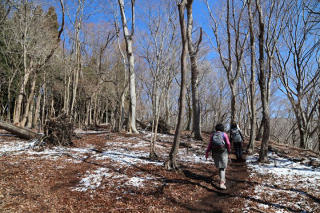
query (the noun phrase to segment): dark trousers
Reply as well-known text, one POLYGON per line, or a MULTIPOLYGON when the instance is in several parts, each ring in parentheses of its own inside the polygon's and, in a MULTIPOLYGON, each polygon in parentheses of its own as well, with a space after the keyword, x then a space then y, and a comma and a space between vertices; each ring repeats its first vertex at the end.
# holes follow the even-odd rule
POLYGON ((237 159, 238 160, 242 160, 242 142, 234 142, 234 146, 235 152, 237 159))

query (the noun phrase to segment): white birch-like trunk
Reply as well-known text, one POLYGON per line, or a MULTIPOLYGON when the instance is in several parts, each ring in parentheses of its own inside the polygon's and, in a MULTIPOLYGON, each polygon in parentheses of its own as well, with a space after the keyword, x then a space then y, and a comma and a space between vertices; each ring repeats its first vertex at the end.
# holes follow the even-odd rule
POLYGON ((134 14, 135 6, 135 0, 131 0, 132 16, 132 24, 131 33, 129 33, 129 28, 128 30, 126 15, 125 16, 124 1, 122 0, 118 0, 119 5, 120 9, 122 23, 124 36, 126 44, 126 50, 129 66, 129 90, 130 94, 129 121, 130 119, 129 128, 129 132, 139 133, 138 132, 136 128, 136 99, 135 80, 134 64, 133 45, 134 26, 135 24, 135 12, 134 14))

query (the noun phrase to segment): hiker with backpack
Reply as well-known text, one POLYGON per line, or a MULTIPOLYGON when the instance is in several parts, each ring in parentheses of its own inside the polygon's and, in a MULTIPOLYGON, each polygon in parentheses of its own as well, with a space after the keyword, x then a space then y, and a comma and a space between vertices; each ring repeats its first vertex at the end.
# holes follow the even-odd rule
POLYGON ((214 160, 215 165, 219 170, 220 184, 220 188, 222 189, 226 189, 226 184, 225 186, 226 180, 225 175, 225 171, 227 167, 228 160, 228 156, 231 150, 231 148, 228 136, 224 131, 224 126, 221 124, 217 124, 215 128, 215 131, 211 134, 210 139, 209 145, 208 145, 205 156, 207 160, 209 152, 212 151, 212 157, 214 160))
POLYGON ((230 139, 232 144, 235 151, 237 161, 243 161, 242 155, 243 151, 242 152, 243 140, 244 142, 243 137, 241 132, 240 129, 236 123, 232 123, 230 127, 230 139))

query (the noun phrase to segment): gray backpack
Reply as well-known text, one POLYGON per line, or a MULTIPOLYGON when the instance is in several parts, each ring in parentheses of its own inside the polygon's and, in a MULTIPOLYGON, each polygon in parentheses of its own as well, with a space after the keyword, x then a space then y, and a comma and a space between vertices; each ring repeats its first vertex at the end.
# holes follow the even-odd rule
POLYGON ((212 153, 221 153, 225 151, 226 150, 226 146, 223 136, 223 132, 214 132, 212 135, 211 141, 212 145, 212 153))
POLYGON ((237 129, 231 129, 230 132, 230 134, 232 142, 242 142, 242 138, 240 134, 240 131, 237 129))

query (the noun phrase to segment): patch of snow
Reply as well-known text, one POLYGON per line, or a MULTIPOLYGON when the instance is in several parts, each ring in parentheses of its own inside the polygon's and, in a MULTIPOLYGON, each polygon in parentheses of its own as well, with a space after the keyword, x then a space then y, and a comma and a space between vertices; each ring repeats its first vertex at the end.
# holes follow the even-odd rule
POLYGON ((139 151, 132 151, 120 148, 121 149, 117 149, 111 150, 95 155, 95 160, 100 160, 109 159, 122 165, 129 166, 135 165, 138 164, 152 164, 160 166, 163 165, 163 162, 152 161, 148 159, 149 154, 145 152, 139 151))
POLYGON ((268 206, 268 209, 272 209, 277 212, 288 212, 279 206, 283 206, 303 211, 304 210, 312 212, 314 211, 308 202, 306 198, 310 195, 316 197, 320 197, 320 189, 319 185, 320 179, 320 168, 315 169, 310 166, 307 166, 299 162, 294 162, 286 158, 281 157, 272 152, 268 153, 269 163, 264 164, 260 164, 257 162, 258 158, 258 154, 248 156, 246 161, 249 169, 251 172, 250 177, 253 178, 258 175, 263 177, 263 182, 254 186, 254 191, 253 198, 261 200, 272 200, 276 197, 276 203, 273 201, 273 206, 268 206))
POLYGON ((108 131, 100 131, 88 130, 76 129, 73 131, 77 134, 88 134, 103 133, 108 133, 108 131))
POLYGON ((267 164, 261 164, 256 163, 258 159, 258 155, 250 156, 247 160, 248 167, 260 174, 270 174, 281 177, 285 177, 288 176, 296 178, 301 178, 300 180, 315 182, 320 181, 320 168, 315 169, 310 166, 306 166, 298 162, 294 162, 288 159, 281 157, 280 157, 275 154, 271 153, 268 155, 269 159, 269 163, 267 164))
POLYGON ((83 178, 82 178, 78 187, 73 188, 74 191, 78 191, 83 192, 90 190, 94 190, 98 188, 101 184, 104 178, 108 178, 112 176, 112 175, 113 174, 109 173, 109 169, 105 168, 99 168, 96 170, 92 172, 94 173, 87 172, 86 176, 83 178))
POLYGON ((18 141, 3 142, 1 143, 0 150, 0 155, 11 153, 20 153, 26 150, 32 148, 35 142, 36 141, 20 141, 16 140, 18 141))
MULTIPOLYGON (((146 138, 150 138, 155 134, 148 131, 141 131, 139 132, 145 135, 142 137, 146 138)), ((157 138, 169 138, 173 139, 174 136, 166 134, 157 133, 157 138)))
POLYGON ((186 153, 188 152, 184 150, 180 150, 178 154, 178 159, 181 161, 192 163, 197 163, 212 164, 213 162, 213 161, 210 156, 206 161, 205 154, 199 155, 192 152, 186 153))
POLYGON ((129 179, 126 183, 126 185, 131 185, 137 187, 139 187, 143 185, 143 182, 146 180, 143 178, 137 177, 133 177, 129 179))

